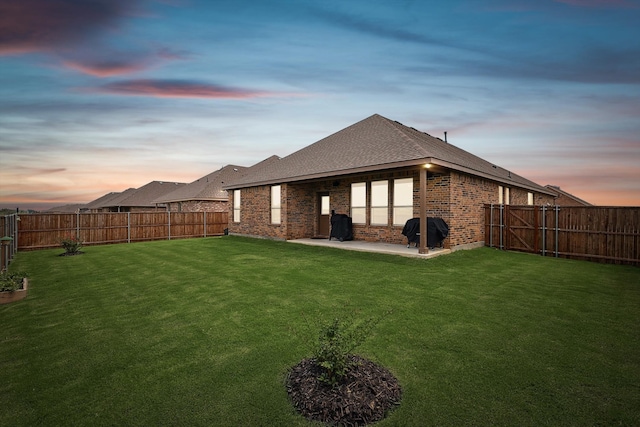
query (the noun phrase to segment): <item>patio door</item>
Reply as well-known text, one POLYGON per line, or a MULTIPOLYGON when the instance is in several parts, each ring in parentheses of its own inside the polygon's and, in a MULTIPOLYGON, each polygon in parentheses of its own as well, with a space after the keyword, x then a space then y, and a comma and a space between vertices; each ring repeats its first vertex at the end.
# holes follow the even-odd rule
POLYGON ((317 237, 323 237, 328 238, 330 234, 330 198, 329 194, 325 193, 323 194, 319 194, 318 199, 318 211, 317 216, 318 220, 317 229, 317 237))

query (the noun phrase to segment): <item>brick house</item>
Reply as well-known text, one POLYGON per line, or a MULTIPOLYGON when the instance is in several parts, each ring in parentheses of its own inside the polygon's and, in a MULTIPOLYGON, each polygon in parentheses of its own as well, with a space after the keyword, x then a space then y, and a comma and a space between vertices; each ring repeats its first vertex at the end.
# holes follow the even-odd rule
MULTIPOLYGON (((448 223, 451 232, 443 244, 452 250, 483 245, 483 205, 487 203, 536 204, 553 204, 555 193, 548 189, 430 135, 375 114, 286 157, 271 161, 257 169, 251 168, 226 187, 230 197, 229 233, 287 240, 328 236, 331 211, 352 216, 354 239, 403 244, 407 239, 401 234, 405 221, 420 216, 426 224, 426 217, 441 217, 448 223)), ((426 252, 426 242, 420 241, 420 252, 426 252)))
POLYGON ((83 210, 90 212, 144 212, 159 211, 160 207, 154 202, 155 199, 186 185, 185 183, 170 182, 164 181, 153 181, 139 188, 130 188, 120 193, 116 192, 109 193, 91 202, 84 206, 83 210))
POLYGON ((229 198, 226 190, 222 189, 224 185, 232 181, 237 175, 242 173, 247 168, 234 165, 227 165, 218 170, 211 173, 188 184, 177 188, 174 190, 155 199, 153 203, 163 205, 168 211, 175 212, 228 212, 229 208, 229 198))
POLYGON ((586 201, 581 199, 574 195, 563 190, 559 186, 548 185, 544 186, 558 195, 555 200, 555 205, 570 206, 594 206, 586 201))

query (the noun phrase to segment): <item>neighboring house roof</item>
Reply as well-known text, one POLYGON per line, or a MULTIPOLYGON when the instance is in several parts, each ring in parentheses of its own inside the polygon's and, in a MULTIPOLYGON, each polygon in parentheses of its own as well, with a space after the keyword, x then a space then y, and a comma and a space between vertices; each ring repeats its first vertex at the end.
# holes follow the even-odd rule
POLYGON ((554 194, 550 190, 437 138, 381 116, 375 114, 277 161, 271 161, 262 168, 250 171, 225 188, 230 189, 331 177, 335 176, 397 168, 429 163, 494 180, 509 185, 513 185, 543 193, 554 194))
POLYGON ((75 213, 79 211, 80 209, 84 209, 85 205, 83 204, 68 204, 66 205, 58 206, 50 208, 45 212, 54 213, 75 213))
POLYGON ((157 203, 164 203, 190 201, 228 201, 228 196, 227 191, 223 189, 223 185, 229 183, 243 172, 247 168, 235 165, 227 165, 222 168, 179 188, 157 198, 152 202, 157 203))
POLYGON ((154 200, 178 188, 186 185, 186 183, 182 183, 161 181, 153 181, 139 188, 134 190, 126 197, 110 201, 107 207, 156 207, 154 200))
POLYGON ((122 192, 111 192, 104 195, 90 202, 84 206, 84 209, 99 209, 113 205, 111 203, 118 199, 128 196, 132 192, 136 190, 134 188, 130 188, 122 192))
POLYGON ((590 206, 594 206, 593 205, 579 198, 574 195, 562 190, 559 186, 547 185, 545 187, 551 190, 556 193, 559 197, 562 196, 569 198, 571 200, 576 202, 576 205, 590 206))

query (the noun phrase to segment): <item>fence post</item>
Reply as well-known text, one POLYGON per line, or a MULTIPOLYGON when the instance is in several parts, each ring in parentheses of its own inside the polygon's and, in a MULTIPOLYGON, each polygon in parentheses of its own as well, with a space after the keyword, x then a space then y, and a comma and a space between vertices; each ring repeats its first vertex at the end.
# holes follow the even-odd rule
POLYGON ((206 237, 207 229, 207 224, 206 220, 207 218, 206 211, 204 211, 203 214, 203 222, 204 226, 203 231, 203 237, 206 237))
POLYGON ((560 228, 558 225, 558 214, 560 211, 560 206, 556 205, 556 243, 555 248, 556 246, 556 258, 558 258, 558 228, 560 228))
POLYGON ((128 234, 127 241, 129 243, 131 243, 131 227, 130 212, 127 212, 127 230, 128 234))
POLYGON ((541 227, 542 237, 542 242, 541 255, 545 257, 546 249, 546 206, 542 206, 541 208, 542 214, 542 223, 541 227))
POLYGON ((533 221, 532 219, 533 227, 533 253, 538 254, 539 250, 539 224, 538 211, 538 207, 534 205, 533 208, 533 221))
POLYGON ((500 249, 504 249, 503 243, 504 239, 503 233, 504 221, 504 205, 500 203, 499 208, 499 245, 500 249))
POLYGON ((489 246, 492 247, 493 247, 493 204, 490 204, 490 217, 489 236, 489 246))
POLYGON ((169 211, 167 212, 168 216, 168 240, 171 240, 171 211, 169 211))

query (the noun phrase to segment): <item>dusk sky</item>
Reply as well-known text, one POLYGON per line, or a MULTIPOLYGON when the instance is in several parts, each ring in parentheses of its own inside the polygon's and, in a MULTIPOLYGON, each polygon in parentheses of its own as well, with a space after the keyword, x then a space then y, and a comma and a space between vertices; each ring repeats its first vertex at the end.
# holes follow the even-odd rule
POLYGON ((264 0, 260 1, 222 0, 0 0, 0 207, 42 209, 72 203, 86 203, 109 192, 142 186, 153 180, 191 182, 228 164, 250 166, 272 155, 286 156, 375 113, 444 139, 445 130, 450 143, 543 185, 552 184, 593 204, 640 206, 640 0, 264 0))

